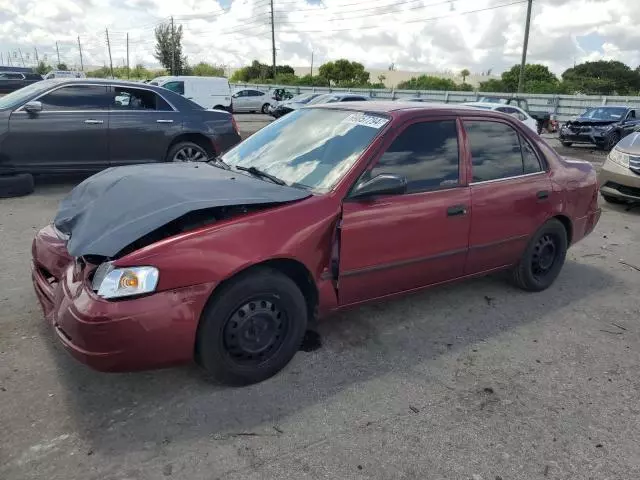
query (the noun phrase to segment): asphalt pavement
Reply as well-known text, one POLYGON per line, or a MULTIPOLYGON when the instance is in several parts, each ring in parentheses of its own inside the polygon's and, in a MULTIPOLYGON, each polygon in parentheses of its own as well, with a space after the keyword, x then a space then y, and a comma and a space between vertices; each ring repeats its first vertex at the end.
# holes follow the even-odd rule
MULTIPOLYGON (((30 243, 36 230, 52 219, 58 202, 78 179, 41 179, 33 196, 0 200, 0 312, 0 426, 0 479, 90 480, 333 479, 526 480, 530 479, 629 480, 640 478, 640 422, 638 366, 640 362, 640 211, 604 205, 603 216, 594 233, 571 249, 559 279, 549 290, 534 295, 511 287, 502 274, 430 290, 390 302, 353 309, 320 324, 321 348, 299 353, 283 372, 264 383, 244 388, 228 388, 208 383, 195 366, 128 374, 100 374, 72 360, 56 342, 42 315, 30 282, 30 243)), ((570 149, 569 153, 601 164, 603 156, 588 149, 570 149)), ((240 129, 248 135, 261 119, 240 115, 240 129)))

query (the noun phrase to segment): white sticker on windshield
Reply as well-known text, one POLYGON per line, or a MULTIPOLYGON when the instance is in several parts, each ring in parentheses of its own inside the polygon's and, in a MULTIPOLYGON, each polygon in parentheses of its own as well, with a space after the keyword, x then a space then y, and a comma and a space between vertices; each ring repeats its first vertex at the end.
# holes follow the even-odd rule
POLYGON ((379 129, 388 123, 389 119, 383 117, 375 116, 360 112, 351 114, 343 120, 343 122, 355 124, 372 128, 379 129))

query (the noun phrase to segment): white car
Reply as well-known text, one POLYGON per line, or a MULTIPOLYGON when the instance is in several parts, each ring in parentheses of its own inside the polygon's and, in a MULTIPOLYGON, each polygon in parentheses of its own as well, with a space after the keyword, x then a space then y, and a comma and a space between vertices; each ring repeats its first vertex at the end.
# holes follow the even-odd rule
POLYGON ((462 104, 464 105, 487 110, 492 110, 502 112, 513 116, 521 121, 534 132, 538 133, 537 121, 520 108, 516 106, 499 103, 485 102, 471 102, 462 104))
POLYGON ((273 95, 256 89, 244 89, 236 91, 232 96, 233 100, 233 112, 261 112, 265 114, 269 113, 270 109, 278 104, 278 102, 273 95))

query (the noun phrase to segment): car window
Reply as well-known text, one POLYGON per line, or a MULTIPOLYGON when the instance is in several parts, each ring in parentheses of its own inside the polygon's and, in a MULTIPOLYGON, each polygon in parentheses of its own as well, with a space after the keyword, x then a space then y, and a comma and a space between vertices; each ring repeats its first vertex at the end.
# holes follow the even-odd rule
POLYGON ((113 100, 111 104, 111 108, 124 111, 139 110, 146 111, 150 110, 159 111, 169 111, 173 109, 156 93, 149 90, 115 86, 114 91, 113 100))
POLYGON ((344 97, 346 98, 342 98, 340 101, 344 102, 355 101, 362 101, 366 99, 363 97, 344 97))
POLYGON ((58 89, 43 96, 38 99, 42 104, 43 111, 73 111, 96 110, 106 110, 109 105, 109 100, 106 86, 76 85, 70 85, 58 89))
POLYGON ((522 175, 524 171, 519 136, 513 128, 505 124, 496 122, 474 120, 470 121, 464 120, 464 126, 467 132, 472 157, 473 173, 473 182, 479 182, 507 178, 522 175))
POLYGON ((252 90, 252 91, 249 92, 249 95, 252 96, 256 97, 265 95, 264 92, 252 90))
POLYGON ((523 164, 523 173, 526 174, 534 173, 542 171, 543 169, 540 162, 538 157, 535 151, 529 142, 523 137, 519 135, 521 147, 523 164))
POLYGON ((10 80, 18 79, 22 79, 24 78, 22 74, 18 73, 10 73, 6 72, 8 73, 2 73, 0 74, 0 78, 7 79, 12 79, 10 80))
POLYGON ((627 116, 627 119, 636 119, 636 114, 635 110, 630 110, 627 116))
POLYGON ((35 74, 26 74, 26 78, 29 80, 42 80, 42 79, 41 75, 35 74))
POLYGON ((165 88, 181 95, 184 95, 184 82, 182 81, 173 81, 165 84, 162 86, 165 88))
POLYGON ((513 113, 517 112, 517 110, 511 107, 498 107, 494 110, 501 112, 509 114, 513 114, 513 113))
POLYGON ((237 92, 236 95, 238 97, 244 97, 248 96, 248 91, 244 90, 237 92))
POLYGON ((368 179, 383 173, 399 175, 406 178, 408 183, 407 193, 411 193, 449 187, 458 185, 459 179, 459 159, 457 129, 455 120, 423 122, 412 124, 400 133, 374 166, 366 175, 368 179))

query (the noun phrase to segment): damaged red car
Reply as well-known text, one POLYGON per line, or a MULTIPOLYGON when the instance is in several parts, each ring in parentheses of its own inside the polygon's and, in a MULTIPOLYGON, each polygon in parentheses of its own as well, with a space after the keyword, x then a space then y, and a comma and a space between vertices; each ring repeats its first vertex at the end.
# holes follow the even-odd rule
POLYGON ((561 158, 541 139, 508 115, 464 107, 390 102, 365 102, 303 108, 272 123, 222 156, 207 163, 139 165, 109 169, 85 180, 64 199, 52 224, 39 231, 33 243, 33 282, 46 316, 60 341, 75 358, 100 371, 125 371, 167 366, 195 360, 217 380, 233 385, 263 381, 285 367, 298 350, 307 328, 314 321, 340 309, 502 269, 511 269, 516 286, 535 292, 551 286, 562 268, 568 247, 591 232, 599 219, 596 173, 589 163, 561 158))

